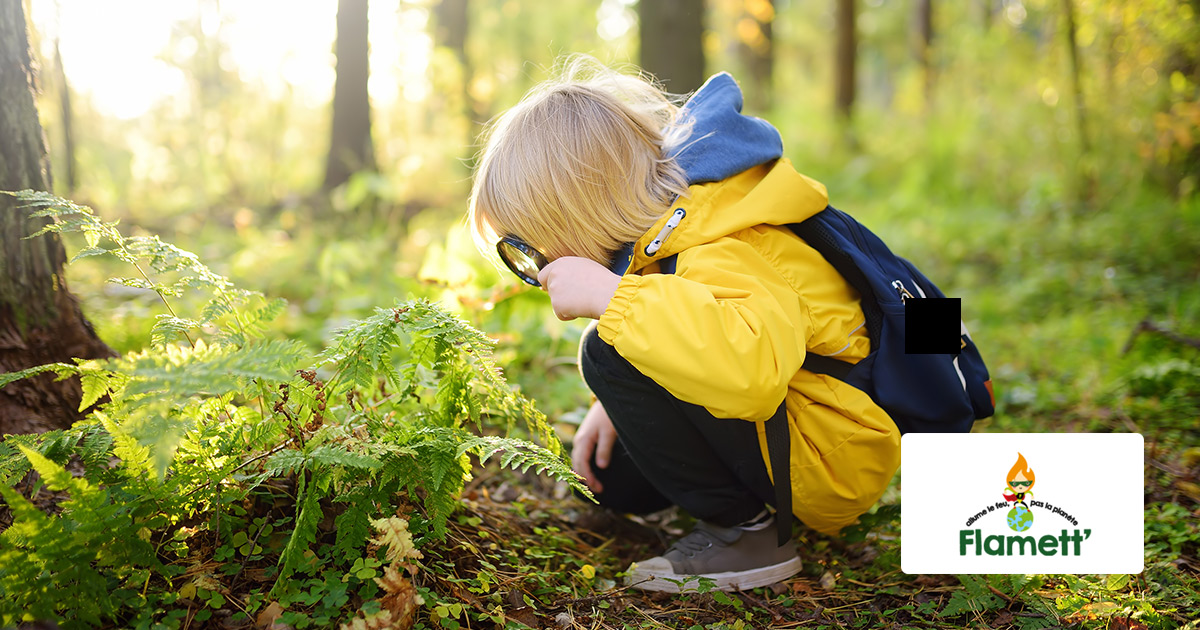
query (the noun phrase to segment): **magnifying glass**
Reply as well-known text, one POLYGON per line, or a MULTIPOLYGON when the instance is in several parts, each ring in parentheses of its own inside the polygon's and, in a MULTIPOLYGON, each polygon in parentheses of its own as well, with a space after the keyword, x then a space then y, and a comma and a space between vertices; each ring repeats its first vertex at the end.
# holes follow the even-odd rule
POLYGON ((526 243, 518 237, 509 235, 502 238, 497 244, 497 251, 500 258, 513 273, 526 283, 536 287, 541 286, 537 279, 538 272, 549 263, 543 254, 526 243))

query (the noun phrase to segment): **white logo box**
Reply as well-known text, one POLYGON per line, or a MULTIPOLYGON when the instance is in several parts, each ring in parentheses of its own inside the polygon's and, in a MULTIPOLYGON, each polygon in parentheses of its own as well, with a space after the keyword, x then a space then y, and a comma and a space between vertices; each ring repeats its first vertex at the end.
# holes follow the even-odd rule
POLYGON ((990 433, 952 434, 912 433, 902 437, 901 484, 901 568, 906 574, 956 573, 1137 574, 1144 568, 1144 534, 1143 523, 1144 443, 1141 434, 1045 433, 990 433), (1024 502, 1034 521, 1025 531, 1015 531, 1007 522, 1015 502, 1006 499, 1008 476, 1021 454, 1035 479, 1024 502))

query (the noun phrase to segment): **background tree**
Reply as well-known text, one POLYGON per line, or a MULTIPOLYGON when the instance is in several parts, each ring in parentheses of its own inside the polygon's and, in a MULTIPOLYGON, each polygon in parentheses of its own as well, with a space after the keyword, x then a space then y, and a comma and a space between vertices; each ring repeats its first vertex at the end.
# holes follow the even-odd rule
POLYGON ((432 8, 435 24, 433 29, 434 39, 437 44, 452 51, 459 64, 462 108, 463 115, 469 120, 466 145, 470 146, 488 117, 485 106, 472 97, 470 87, 474 74, 474 68, 467 51, 467 39, 471 20, 468 12, 469 0, 442 0, 432 8))
MULTIPOLYGON (((26 240, 22 239, 42 225, 28 218, 11 197, 0 195, 0 307, 0 372, 16 371, 44 363, 69 362, 72 357, 94 358, 112 355, 112 351, 96 336, 90 324, 83 316, 77 299, 68 291, 63 272, 65 253, 61 240, 49 236, 26 240)), ((45 141, 34 101, 34 79, 22 0, 0 0, 0 148, 0 190, 50 189, 50 172, 45 141)), ((19 382, 0 390, 0 433, 26 432, 67 427, 79 417, 77 410, 82 394, 77 379, 55 382, 50 374, 38 378, 19 382)))
POLYGON ((63 161, 65 173, 65 195, 72 195, 77 185, 77 165, 74 136, 72 128, 73 121, 70 90, 67 80, 61 53, 58 34, 54 40, 54 57, 55 79, 58 83, 60 111, 60 123, 62 127, 63 141, 63 161))
POLYGON ((705 78, 705 59, 703 45, 705 2, 701 0, 639 0, 638 5, 640 55, 640 67, 658 78, 669 92, 681 94, 690 92, 701 86, 705 78))
POLYGON ((835 67, 834 75, 835 89, 835 109, 839 119, 847 126, 851 119, 856 95, 856 60, 857 44, 855 0, 836 0, 835 67))
POLYGON ((923 74, 923 85, 926 105, 927 109, 932 102, 935 76, 932 59, 934 33, 933 18, 933 0, 917 0, 915 15, 916 48, 915 53, 923 74))
POLYGON ((1080 199, 1089 205, 1095 194, 1095 180, 1088 157, 1092 154, 1085 101, 1081 77, 1082 72, 1078 45, 1076 35, 1076 21, 1075 8, 1072 0, 1060 0, 1065 20, 1065 33, 1070 62, 1072 96, 1075 108, 1075 115, 1081 158, 1079 162, 1079 181, 1081 188, 1080 199))
POLYGON ((743 15, 737 23, 738 46, 740 55, 747 70, 746 101, 749 108, 756 111, 762 111, 771 107, 773 102, 775 54, 774 47, 773 25, 775 18, 775 9, 773 0, 750 0, 742 4, 743 15))
POLYGON ((354 171, 375 168, 374 150, 371 136, 370 107, 368 92, 368 0, 339 0, 337 13, 336 76, 332 111, 331 139, 323 187, 331 189, 347 181, 354 171))

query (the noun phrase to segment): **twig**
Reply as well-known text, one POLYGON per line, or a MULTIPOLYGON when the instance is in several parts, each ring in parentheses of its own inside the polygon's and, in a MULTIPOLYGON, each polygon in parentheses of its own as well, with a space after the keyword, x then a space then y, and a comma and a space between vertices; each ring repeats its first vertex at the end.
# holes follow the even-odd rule
POLYGON ((1200 349, 1200 339, 1185 336, 1155 324, 1147 317, 1141 321, 1136 325, 1129 338, 1122 350, 1121 354, 1126 355, 1131 350, 1135 340, 1142 332, 1151 332, 1165 337, 1173 341, 1199 349, 1200 349))
POLYGON ((987 588, 995 594, 999 596, 1005 600, 1011 605, 1015 600, 1010 596, 1001 591, 994 586, 988 583, 987 588))
MULTIPOLYGON (((269 451, 265 452, 250 459, 244 462, 223 475, 223 478, 227 478, 238 471, 255 462, 278 452, 290 444, 294 438, 290 438, 269 451)), ((193 489, 183 496, 188 497, 200 490, 207 488, 212 482, 204 484, 193 489)))
POLYGON ((736 594, 750 605, 759 607, 770 613, 774 622, 777 622, 783 619, 785 614, 793 620, 798 620, 796 617, 792 616, 790 612, 785 609, 781 609, 774 606, 769 602, 761 599, 749 592, 743 591, 737 591, 736 594))
POLYGON ((626 585, 615 590, 600 594, 578 598, 574 598, 560 601, 555 603, 551 608, 558 609, 573 605, 594 603, 599 601, 612 600, 622 596, 633 587, 648 581, 654 578, 648 578, 639 582, 626 585))
POLYGON ((1152 457, 1147 457, 1146 461, 1155 467, 1174 476, 1179 477, 1184 476, 1184 471, 1162 462, 1152 457))

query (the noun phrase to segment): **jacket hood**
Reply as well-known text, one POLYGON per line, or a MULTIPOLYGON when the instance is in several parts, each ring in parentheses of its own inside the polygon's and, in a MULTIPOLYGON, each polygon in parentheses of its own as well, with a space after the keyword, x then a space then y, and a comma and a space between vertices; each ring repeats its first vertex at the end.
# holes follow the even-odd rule
POLYGON ((802 221, 822 210, 829 204, 824 185, 796 172, 782 155, 783 149, 780 133, 768 121, 742 114, 743 94, 731 74, 721 73, 710 78, 682 108, 681 115, 687 117, 691 125, 691 136, 675 153, 676 160, 683 167, 690 185, 687 198, 678 199, 667 214, 633 245, 631 268, 636 270, 654 261, 757 225, 785 225, 802 221), (685 212, 673 229, 667 229, 668 221, 681 209, 685 212), (658 246, 650 245, 660 239, 658 246))
POLYGON ((783 157, 782 139, 778 131, 766 120, 742 114, 743 96, 739 86, 730 74, 723 72, 711 77, 683 106, 680 116, 691 124, 690 138, 677 149, 673 155, 686 174, 689 185, 720 181, 750 168, 783 157))

